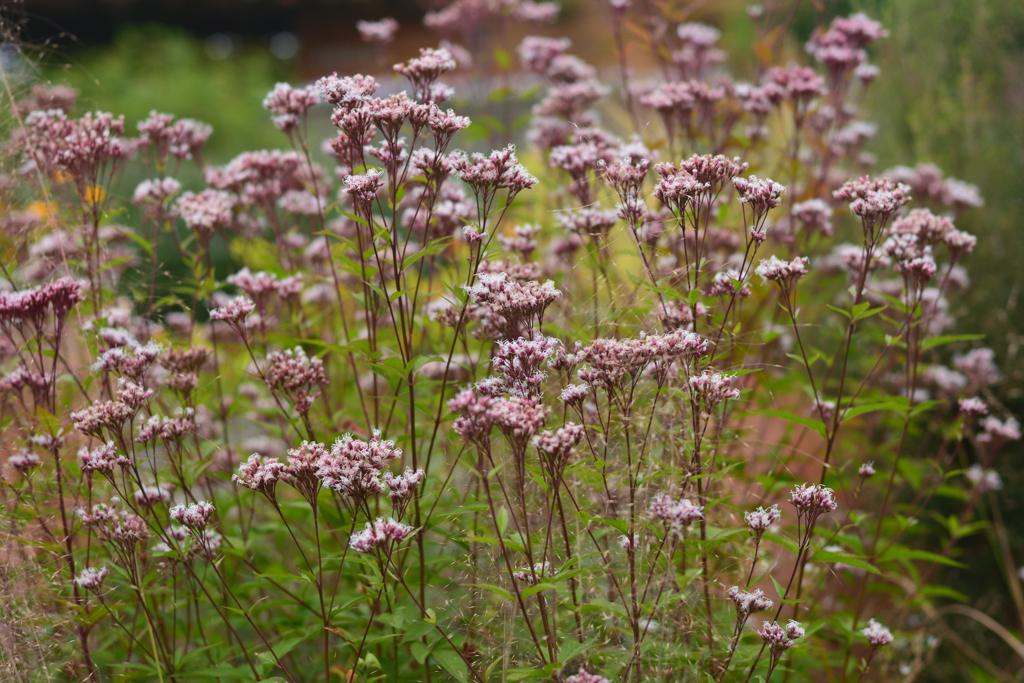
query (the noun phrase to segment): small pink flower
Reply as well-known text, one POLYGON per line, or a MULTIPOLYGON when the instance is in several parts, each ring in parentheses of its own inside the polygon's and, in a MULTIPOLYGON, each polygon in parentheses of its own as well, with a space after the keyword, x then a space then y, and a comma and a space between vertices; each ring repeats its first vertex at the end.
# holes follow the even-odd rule
POLYGON ((206 527, 214 511, 214 507, 211 503, 204 501, 197 501, 199 502, 186 505, 178 505, 171 508, 169 512, 170 518, 177 523, 193 531, 202 532, 206 527))
POLYGON ((358 552, 369 553, 386 546, 390 548, 393 543, 399 543, 413 534, 414 528, 400 523, 391 518, 378 517, 373 523, 367 523, 364 530, 352 535, 349 542, 350 547, 358 552))
POLYGON ((664 522, 668 530, 677 535, 681 535, 684 528, 693 522, 704 519, 703 507, 695 505, 687 499, 676 500, 665 494, 660 494, 651 500, 649 511, 652 519, 664 522))
POLYGON ((565 679, 565 683, 612 683, 609 679, 587 672, 584 668, 580 668, 578 673, 565 679))
POLYGON ((766 531, 781 518, 781 512, 777 505, 773 505, 767 509, 760 507, 753 511, 745 513, 744 517, 746 521, 751 535, 759 540, 764 533, 766 531))
POLYGON ((362 40, 369 43, 378 43, 384 45, 392 43, 399 29, 399 25, 397 21, 391 17, 387 17, 376 21, 360 21, 356 22, 356 27, 362 40))
POLYGON ((878 647, 892 643, 894 638, 890 630, 872 618, 866 627, 862 629, 862 633, 873 647, 878 647))
POLYGON ((99 590, 108 572, 107 567, 89 567, 84 569, 75 577, 74 581, 77 586, 86 590, 95 592, 99 590))
POLYGON ((734 586, 727 591, 730 598, 734 603, 738 614, 744 617, 754 613, 771 610, 774 605, 773 601, 764 597, 763 591, 759 589, 750 592, 743 590, 736 586, 734 586))

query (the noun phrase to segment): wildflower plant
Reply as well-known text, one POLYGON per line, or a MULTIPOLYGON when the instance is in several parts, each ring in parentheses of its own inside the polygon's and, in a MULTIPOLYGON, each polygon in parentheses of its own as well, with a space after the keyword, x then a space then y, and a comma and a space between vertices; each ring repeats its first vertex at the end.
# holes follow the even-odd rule
MULTIPOLYGON (((44 597, 74 617, 55 631, 78 649, 67 665, 69 680, 520 681, 782 680, 791 672, 807 680, 892 680, 908 650, 884 645, 929 634, 949 593, 931 582, 939 568, 957 565, 957 542, 981 529, 998 503, 1002 451, 1021 437, 1019 423, 998 402, 999 371, 993 353, 956 334, 949 299, 976 239, 954 227, 957 212, 980 206, 976 190, 923 166, 864 174, 859 153, 873 131, 854 106, 876 76, 867 49, 887 31, 865 15, 838 17, 813 33, 804 65, 763 62, 754 84, 734 81, 714 26, 676 21, 666 4, 609 2, 620 80, 604 84, 565 39, 530 35, 514 51, 538 86, 521 143, 472 149, 472 117, 459 113, 478 62, 457 42, 517 23, 535 31, 558 15, 557 3, 456 1, 423 20, 445 40, 394 67, 396 87, 382 88, 385 76, 330 74, 303 88, 280 82, 263 101, 286 149, 246 152, 218 167, 202 155, 210 127, 156 112, 132 129, 113 115, 25 105, 0 194, 6 208, 37 199, 49 203, 51 218, 9 236, 19 255, 0 294, 0 380, 5 436, 18 449, 6 458, 5 521, 24 542, 10 557, 51 568, 44 597), (133 155, 148 173, 131 197, 111 197, 112 180, 133 155), (190 274, 166 292, 155 276, 171 243, 190 274), (657 82, 635 81, 628 57, 643 48, 659 66, 657 82), (236 257, 235 272, 219 278, 211 253, 225 243, 236 257), (114 208, 138 204, 139 225, 114 226, 114 208), (186 164, 197 167, 205 183, 187 188, 175 178, 186 164), (336 130, 320 149, 310 118, 328 120, 336 130), (935 518, 942 521, 940 552, 924 549, 935 518), (127 267, 147 274, 129 300, 127 267), (937 498, 958 503, 952 516, 934 514, 937 498), (594 108, 624 112, 618 128, 594 108)), ((362 38, 384 50, 400 27, 387 19, 358 24, 362 38)), ((787 19, 762 8, 751 13, 760 33, 787 19)))

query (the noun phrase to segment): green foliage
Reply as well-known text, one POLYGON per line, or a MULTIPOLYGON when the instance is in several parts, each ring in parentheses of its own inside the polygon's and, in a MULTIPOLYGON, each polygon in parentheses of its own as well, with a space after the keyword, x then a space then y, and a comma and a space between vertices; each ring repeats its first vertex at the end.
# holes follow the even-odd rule
POLYGON ((222 162, 244 150, 281 147, 282 139, 262 108, 262 100, 276 81, 292 78, 289 65, 274 59, 266 50, 252 48, 225 60, 212 60, 204 54, 201 40, 181 30, 154 24, 128 27, 119 32, 111 44, 102 48, 88 48, 76 54, 67 66, 50 68, 47 75, 55 82, 64 82, 80 91, 79 110, 99 109, 124 114, 129 134, 133 134, 135 124, 146 118, 152 109, 210 123, 215 130, 206 153, 211 162, 222 162))

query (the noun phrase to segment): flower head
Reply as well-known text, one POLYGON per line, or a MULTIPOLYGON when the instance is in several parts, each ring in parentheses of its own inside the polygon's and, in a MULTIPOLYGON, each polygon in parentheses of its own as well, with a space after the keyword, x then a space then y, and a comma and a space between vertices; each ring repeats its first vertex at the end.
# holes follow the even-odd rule
POLYGON ((287 478, 286 466, 275 458, 266 458, 258 454, 251 454, 247 461, 240 464, 237 473, 232 476, 232 481, 237 484, 266 495, 273 499, 277 481, 287 478))
POLYGON ((193 531, 202 532, 206 527, 214 511, 214 507, 210 502, 203 501, 186 505, 178 505, 171 508, 169 513, 172 520, 193 531))
POLYGON ((766 530, 767 530, 781 518, 781 512, 777 505, 773 505, 769 508, 760 507, 753 511, 744 514, 751 536, 759 540, 766 530))
POLYGON ((565 679, 565 683, 612 683, 609 679, 587 672, 584 668, 580 668, 577 674, 570 676, 565 679))
POLYGON ((960 414, 967 416, 982 416, 988 414, 988 406, 981 398, 973 397, 972 398, 960 399, 958 405, 960 414))
POLYGON ((417 97, 425 101, 430 99, 431 87, 441 74, 455 70, 457 64, 449 50, 442 48, 421 48, 419 56, 394 66, 394 70, 401 75, 406 77, 412 84, 417 97))
POLYGON ((414 528, 400 523, 391 518, 378 517, 372 524, 368 522, 364 530, 352 535, 349 542, 350 547, 358 552, 365 553, 370 553, 382 547, 390 547, 392 543, 399 543, 407 538, 414 532, 414 528))
POLYGON ((361 38, 364 42, 377 43, 384 45, 392 43, 399 28, 398 22, 390 16, 376 21, 360 21, 356 22, 356 26, 361 38))
POLYGON ((359 74, 352 76, 340 77, 335 73, 317 80, 315 86, 325 101, 347 111, 359 106, 368 100, 379 88, 379 83, 371 76, 359 74))
POLYGON ((380 477, 389 460, 399 458, 402 454, 393 441, 383 439, 380 430, 374 430, 370 442, 355 438, 349 433, 340 438, 320 457, 316 474, 324 486, 349 497, 358 502, 368 496, 384 491, 384 483, 380 477))
POLYGON ((229 225, 233 219, 234 198, 227 192, 215 189, 207 189, 199 193, 185 192, 178 199, 176 205, 178 213, 189 227, 194 230, 201 239, 206 240, 219 228, 229 225))
POLYGON ((759 589, 752 591, 741 590, 738 586, 734 586, 727 591, 730 598, 734 603, 738 614, 744 617, 754 613, 771 610, 774 605, 773 601, 764 597, 764 593, 759 589))
POLYGON ((798 622, 790 621, 785 629, 774 621, 769 623, 766 620, 758 634, 769 650, 770 656, 770 669, 774 669, 783 653, 794 645, 797 639, 804 635, 804 630, 798 622))
POLYGON ((797 509, 798 516, 806 526, 811 527, 816 519, 822 514, 833 512, 837 509, 838 505, 835 500, 834 493, 831 489, 818 484, 801 484, 792 491, 789 502, 797 509))
POLYGON ((264 99, 263 106, 274 115, 273 120, 276 127, 286 133, 290 133, 295 130, 305 113, 320 101, 318 90, 312 86, 300 88, 295 88, 287 83, 277 83, 274 88, 264 99))
POLYGON ((861 632, 872 646, 878 647, 892 643, 894 638, 890 630, 875 620, 870 618, 868 625, 861 632))
POLYGON ((549 562, 536 563, 531 567, 524 568, 513 571, 513 576, 515 580, 529 586, 537 585, 545 578, 549 577, 552 573, 552 569, 549 562))
POLYGON ((89 567, 82 570, 74 579, 75 584, 79 587, 93 592, 98 591, 108 573, 106 566, 97 568, 95 567, 89 567))
POLYGON ((774 281, 782 287, 789 287, 807 274, 808 259, 804 257, 797 257, 788 262, 773 255, 762 261, 755 269, 755 273, 761 277, 764 282, 774 281))
POLYGON ((667 494, 659 494, 650 503, 650 514, 652 519, 664 522, 668 530, 677 535, 681 535, 685 526, 704 518, 704 508, 693 504, 687 499, 673 499, 667 494))

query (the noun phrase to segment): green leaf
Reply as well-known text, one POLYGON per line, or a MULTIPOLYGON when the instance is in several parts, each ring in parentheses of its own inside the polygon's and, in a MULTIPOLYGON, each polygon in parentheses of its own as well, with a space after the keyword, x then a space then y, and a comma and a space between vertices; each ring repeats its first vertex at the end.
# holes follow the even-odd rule
POLYGON ((505 536, 508 526, 509 514, 507 508, 503 507, 498 511, 496 518, 499 538, 503 538, 505 536))
POLYGON ((836 307, 831 305, 827 305, 827 309, 828 308, 843 315, 848 318, 851 318, 851 314, 847 311, 836 307))
POLYGON ((895 546, 887 551, 880 559, 885 560, 915 560, 932 562, 960 568, 967 566, 952 559, 935 553, 898 546, 895 546))
POLYGON ((921 344, 922 349, 929 349, 952 343, 963 341, 974 341, 984 339, 984 334, 959 334, 957 335, 945 335, 934 337, 924 340, 921 344))
POLYGON ((777 580, 771 574, 769 576, 777 592, 778 597, 781 602, 784 598, 785 594, 785 590, 777 580))
POLYGON ((502 71, 507 70, 511 62, 511 56, 505 49, 497 48, 494 53, 495 62, 502 71))
POLYGON ((867 413, 881 411, 903 412, 907 407, 905 403, 893 402, 881 402, 875 403, 865 404, 848 409, 842 416, 842 423, 867 413))
POLYGON ((251 680, 253 677, 252 670, 247 667, 243 668, 239 667, 234 668, 226 667, 218 667, 216 668, 210 668, 191 670, 181 673, 186 674, 190 677, 209 677, 219 680, 223 678, 242 679, 246 679, 251 680))
POLYGON ((752 415, 763 415, 776 417, 795 422, 815 431, 823 438, 827 438, 825 424, 819 419, 814 419, 792 413, 786 411, 772 410, 757 410, 749 412, 752 415))
POLYGON ((307 582, 311 582, 309 578, 305 576, 287 573, 255 573, 255 576, 259 578, 264 578, 278 580, 295 580, 307 582))
POLYGON ((432 655, 441 667, 458 681, 462 683, 468 680, 468 670, 465 663, 462 659, 459 654, 449 647, 445 646, 434 651, 432 655))
POLYGON ((582 607, 583 611, 595 611, 610 612, 625 620, 628 620, 628 615, 624 607, 617 603, 613 603, 605 599, 596 598, 591 600, 582 607))
POLYGON ((500 587, 488 584, 470 584, 471 587, 483 588, 510 600, 515 600, 514 596, 508 591, 500 587))
MULTIPOLYGON (((786 356, 798 363, 805 366, 804 358, 800 355, 791 353, 786 353, 786 356)), ((807 358, 806 365, 809 366, 813 365, 816 361, 820 359, 822 353, 818 352, 807 358)))
POLYGON ((60 428, 60 423, 58 418, 44 408, 42 407, 36 407, 36 413, 38 418, 49 435, 56 436, 60 428))
POLYGON ((946 598, 958 601, 958 602, 967 603, 971 601, 969 597, 947 586, 929 584, 921 587, 920 592, 923 596, 933 597, 946 598))
POLYGON ((410 644, 410 650, 413 657, 421 666, 425 661, 430 652, 430 648, 422 642, 416 641, 410 644))
POLYGON ((590 640, 583 643, 573 640, 567 640, 560 648, 558 655, 558 661, 564 665, 567 664, 588 650, 596 645, 596 641, 590 640))
POLYGON ((812 560, 827 563, 840 563, 876 574, 880 574, 879 570, 859 557, 846 552, 837 552, 815 549, 812 560))
POLYGON ((477 543, 481 543, 491 545, 495 545, 499 544, 499 540, 493 537, 487 536, 472 536, 464 538, 464 542, 477 543))
POLYGON ((135 242, 139 247, 143 249, 150 258, 152 258, 153 252, 153 248, 149 240, 136 233, 135 231, 129 230, 120 230, 116 231, 121 235, 135 242))
POLYGON ((525 589, 522 593, 523 599, 528 598, 538 593, 549 590, 555 590, 557 586, 550 583, 543 582, 525 589))

